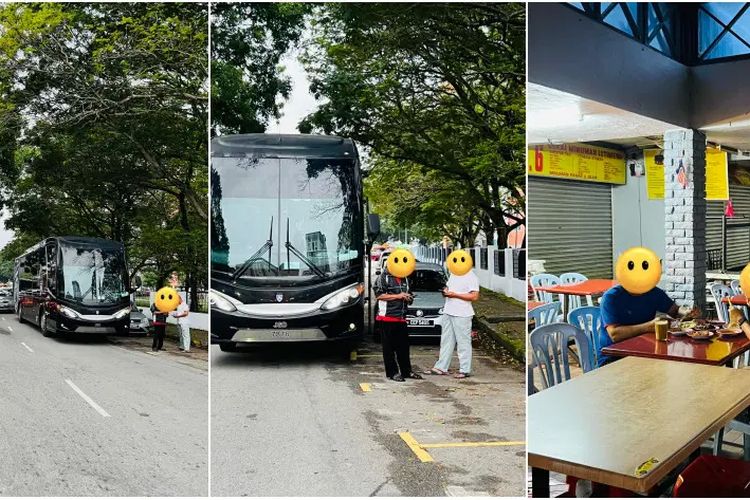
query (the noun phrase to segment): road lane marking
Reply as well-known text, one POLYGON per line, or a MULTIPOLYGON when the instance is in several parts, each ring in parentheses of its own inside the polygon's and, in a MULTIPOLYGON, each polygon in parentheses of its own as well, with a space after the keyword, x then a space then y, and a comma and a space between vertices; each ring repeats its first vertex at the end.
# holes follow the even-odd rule
POLYGON ((33 349, 28 346, 25 342, 21 342, 21 346, 22 344, 28 351, 32 353, 34 352, 33 349))
POLYGON ((400 432, 399 435, 416 456, 423 462, 434 462, 433 458, 426 450, 430 448, 448 448, 471 447, 492 447, 499 446, 501 447, 526 445, 525 441, 497 441, 475 442, 461 442, 441 443, 421 444, 408 432, 400 432))
POLYGON ((409 432, 400 432, 399 435, 421 462, 432 462, 434 461, 431 455, 423 448, 419 444, 409 432))
POLYGON ((111 417, 108 413, 94 401, 80 389, 69 379, 65 379, 65 382, 76 392, 92 407, 100 414, 104 417, 111 417))
POLYGON ((360 383, 359 385, 363 393, 364 392, 370 392, 371 390, 371 384, 369 383, 360 383))
POLYGON ((14 332, 13 331, 12 327, 9 326, 7 327, 10 332, 14 332))
POLYGON ((465 442, 445 443, 423 444, 419 444, 423 448, 444 448, 467 447, 480 447, 503 446, 512 446, 525 445, 525 441, 509 441, 507 442, 493 441, 487 442, 465 442))

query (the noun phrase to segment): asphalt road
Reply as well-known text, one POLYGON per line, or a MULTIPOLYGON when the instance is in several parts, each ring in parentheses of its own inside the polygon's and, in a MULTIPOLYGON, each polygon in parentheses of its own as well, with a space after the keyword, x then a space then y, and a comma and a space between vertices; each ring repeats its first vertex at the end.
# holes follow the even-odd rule
POLYGON ((208 488, 208 427, 207 423, 208 375, 206 370, 181 363, 167 355, 154 356, 116 346, 101 338, 75 339, 44 338, 36 327, 19 323, 13 315, 3 313, 0 317, 0 484, 1 496, 206 496, 208 488))
MULTIPOLYGON (((328 352, 326 346, 284 345, 238 353, 225 353, 211 345, 212 465, 212 496, 523 496, 525 491, 525 445, 481 446, 476 443, 524 441, 525 437, 525 402, 523 373, 475 350, 474 377, 464 380, 433 376, 397 384, 384 378, 378 344, 364 343, 355 362, 351 362, 346 354, 328 352), (433 462, 421 462, 400 435, 406 431, 420 444, 459 444, 463 446, 427 449, 433 462), (371 384, 367 393, 360 384, 371 384)), ((412 362, 422 368, 431 366, 437 355, 437 344, 412 346, 412 362)))

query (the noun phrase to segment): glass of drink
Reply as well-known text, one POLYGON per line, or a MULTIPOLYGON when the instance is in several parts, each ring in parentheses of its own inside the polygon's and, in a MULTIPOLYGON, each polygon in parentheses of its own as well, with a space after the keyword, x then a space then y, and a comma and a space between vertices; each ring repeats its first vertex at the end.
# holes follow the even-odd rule
POLYGON ((657 341, 666 341, 667 339, 668 328, 669 322, 665 319, 657 319, 655 322, 655 336, 657 341))

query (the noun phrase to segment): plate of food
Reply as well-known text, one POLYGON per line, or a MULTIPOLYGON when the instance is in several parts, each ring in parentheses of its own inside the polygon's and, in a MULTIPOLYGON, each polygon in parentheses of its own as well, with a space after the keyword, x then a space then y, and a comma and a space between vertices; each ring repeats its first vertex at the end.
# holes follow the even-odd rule
POLYGON ((722 328, 717 331, 719 338, 734 338, 744 333, 741 328, 728 327, 726 328, 722 328))
POLYGON ((710 340, 714 335, 714 331, 709 329, 694 329, 687 332, 687 335, 694 340, 710 340))

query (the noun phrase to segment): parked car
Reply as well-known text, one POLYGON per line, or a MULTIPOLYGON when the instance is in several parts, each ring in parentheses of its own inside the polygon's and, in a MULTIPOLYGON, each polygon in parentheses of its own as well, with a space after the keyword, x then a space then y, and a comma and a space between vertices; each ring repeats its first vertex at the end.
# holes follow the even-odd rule
POLYGON ((441 265, 417 262, 414 273, 409 278, 411 292, 414 294, 414 300, 407 310, 407 322, 409 335, 413 337, 439 337, 441 333, 441 317, 445 300, 441 293, 447 282, 447 275, 441 265))
POLYGON ((14 307, 12 293, 11 289, 0 289, 0 312, 14 312, 14 307))
POLYGON ((150 324, 149 320, 139 309, 136 305, 132 305, 130 315, 130 327, 129 329, 131 333, 143 334, 147 334, 149 330, 150 324))

